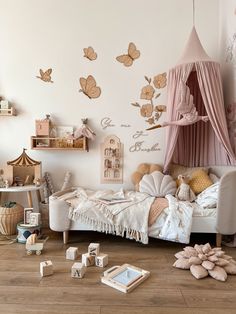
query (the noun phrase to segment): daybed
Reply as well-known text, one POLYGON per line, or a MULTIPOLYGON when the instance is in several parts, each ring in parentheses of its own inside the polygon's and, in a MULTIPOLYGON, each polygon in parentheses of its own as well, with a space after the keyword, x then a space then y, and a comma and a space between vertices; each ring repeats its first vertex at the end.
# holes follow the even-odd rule
MULTIPOLYGON (((193 218, 191 232, 196 233, 216 233, 216 242, 219 247, 221 243, 221 234, 232 234, 236 233, 236 194, 234 189, 236 185, 236 172, 235 167, 228 166, 226 167, 212 167, 210 171, 221 178, 220 179, 217 208, 215 210, 207 211, 207 217, 204 213, 204 209, 201 214, 193 215, 193 218)), ((72 191, 73 191, 73 188, 68 190, 55 193, 49 198, 49 208, 50 228, 55 231, 59 232, 63 232, 63 240, 65 244, 68 242, 69 230, 92 230, 90 226, 79 221, 80 220, 75 221, 68 219, 70 205, 66 201, 60 200, 61 196, 72 191)), ((148 235, 151 237, 155 237, 155 223, 148 229, 148 235)))

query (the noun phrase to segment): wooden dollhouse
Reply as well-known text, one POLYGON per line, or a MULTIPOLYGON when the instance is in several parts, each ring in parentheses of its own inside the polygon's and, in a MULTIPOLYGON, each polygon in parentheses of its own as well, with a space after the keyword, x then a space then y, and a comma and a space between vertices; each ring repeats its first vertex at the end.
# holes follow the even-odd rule
POLYGON ((102 163, 101 178, 101 182, 104 183, 122 183, 123 181, 123 145, 118 137, 114 135, 111 135, 106 137, 104 141, 101 145, 101 151, 102 155, 101 157, 102 163))

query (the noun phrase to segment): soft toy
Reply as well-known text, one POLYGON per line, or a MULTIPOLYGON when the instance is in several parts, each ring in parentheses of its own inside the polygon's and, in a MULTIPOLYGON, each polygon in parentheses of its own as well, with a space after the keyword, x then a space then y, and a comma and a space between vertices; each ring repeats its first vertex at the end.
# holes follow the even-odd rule
POLYGON ((139 191, 139 183, 144 175, 147 174, 149 174, 155 171, 160 171, 161 173, 163 169, 160 165, 156 164, 153 164, 143 163, 138 166, 137 171, 134 172, 131 177, 132 183, 134 184, 136 192, 137 191, 139 191))
POLYGON ((236 274, 236 262, 231 256, 224 254, 226 253, 220 249, 222 248, 212 248, 208 242, 207 244, 203 245, 195 245, 194 247, 188 246, 183 249, 183 251, 176 253, 175 256, 177 259, 173 265, 174 267, 182 269, 189 269, 192 275, 197 279, 205 278, 209 275, 214 279, 222 281, 226 281, 227 277, 227 274, 234 275, 236 274))
POLYGON ((189 185, 190 177, 189 175, 179 175, 178 178, 179 184, 180 184, 177 190, 175 195, 178 200, 183 201, 187 201, 191 202, 195 200, 196 198, 195 194, 194 193, 189 185))

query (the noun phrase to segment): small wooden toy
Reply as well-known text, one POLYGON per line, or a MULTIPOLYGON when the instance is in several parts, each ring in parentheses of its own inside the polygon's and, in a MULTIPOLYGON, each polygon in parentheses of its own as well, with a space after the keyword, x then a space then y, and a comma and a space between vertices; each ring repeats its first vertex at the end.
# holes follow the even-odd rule
POLYGON ((77 259, 78 255, 78 248, 76 247, 69 247, 66 251, 66 259, 73 260, 77 259))
POLYGON ((45 242, 47 241, 49 237, 47 237, 43 240, 37 240, 37 236, 36 234, 32 234, 27 238, 26 243, 27 256, 28 255, 32 255, 33 252, 37 253, 35 254, 37 255, 41 255, 45 242))
POLYGON ((30 225, 35 225, 33 226, 40 225, 41 221, 41 215, 40 213, 36 213, 32 212, 28 215, 30 216, 29 222, 30 220, 30 225))
POLYGON ((100 253, 99 255, 95 256, 95 265, 99 267, 105 267, 108 263, 108 256, 109 255, 100 253))
POLYGON ((51 261, 52 260, 50 260, 46 261, 40 262, 40 273, 42 277, 52 275, 53 273, 53 265, 51 261))
POLYGON ((10 109, 10 105, 9 101, 5 100, 1 100, 0 105, 1 105, 1 109, 10 109))
POLYGON ((83 263, 77 262, 73 264, 71 270, 71 277, 74 278, 81 278, 79 279, 83 278, 84 275, 86 271, 86 267, 83 263))
POLYGON ((90 243, 88 247, 88 252, 90 255, 94 255, 95 256, 99 255, 100 251, 100 244, 98 243, 90 243))
POLYGON ((88 254, 90 253, 84 253, 86 254, 82 254, 82 262, 86 267, 91 266, 93 266, 95 263, 95 256, 93 255, 88 254))

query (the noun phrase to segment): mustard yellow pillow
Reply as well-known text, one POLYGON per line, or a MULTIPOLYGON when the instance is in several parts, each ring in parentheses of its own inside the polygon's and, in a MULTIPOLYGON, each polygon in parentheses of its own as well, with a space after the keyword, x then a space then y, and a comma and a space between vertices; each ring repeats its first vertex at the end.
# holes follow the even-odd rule
POLYGON ((194 193, 197 194, 201 193, 204 190, 213 184, 212 180, 210 179, 208 175, 204 170, 200 169, 194 171, 191 176, 191 180, 190 180, 189 184, 194 193))

